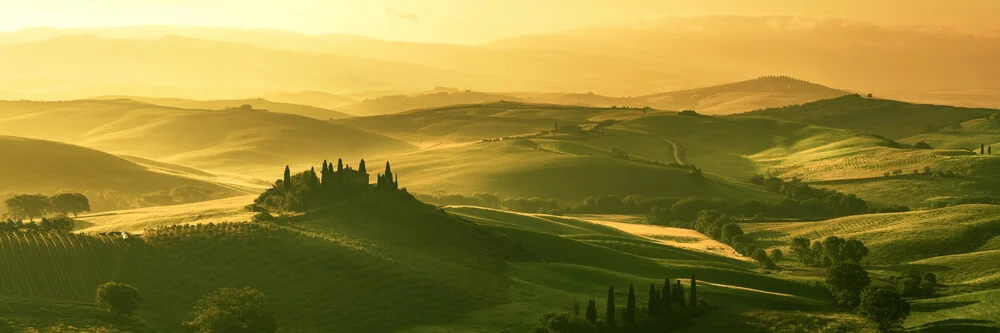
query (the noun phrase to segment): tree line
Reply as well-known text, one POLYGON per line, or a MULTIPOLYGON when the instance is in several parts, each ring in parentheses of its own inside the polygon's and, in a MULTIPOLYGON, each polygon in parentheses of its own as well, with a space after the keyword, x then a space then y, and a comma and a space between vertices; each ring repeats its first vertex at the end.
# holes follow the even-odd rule
POLYGON ((61 193, 51 196, 51 197, 39 194, 20 194, 7 199, 4 202, 8 212, 11 218, 19 220, 27 218, 30 222, 36 218, 40 218, 49 213, 58 213, 65 215, 72 213, 76 216, 81 212, 87 212, 91 211, 89 199, 81 193, 61 193))
POLYGON ((654 283, 650 284, 645 304, 640 309, 634 286, 630 283, 623 308, 617 306, 617 297, 614 286, 610 286, 604 303, 603 316, 599 316, 600 311, 595 299, 589 299, 585 311, 582 315, 577 302, 571 312, 550 313, 540 316, 535 331, 537 333, 618 332, 653 332, 669 330, 680 326, 710 309, 709 305, 698 293, 696 277, 692 275, 687 292, 679 279, 673 285, 668 277, 659 291, 654 283))
POLYGON ((50 218, 43 217, 38 224, 33 221, 26 223, 21 220, 16 221, 8 219, 7 221, 0 221, 0 232, 70 232, 74 229, 75 222, 73 219, 66 216, 58 216, 50 218))

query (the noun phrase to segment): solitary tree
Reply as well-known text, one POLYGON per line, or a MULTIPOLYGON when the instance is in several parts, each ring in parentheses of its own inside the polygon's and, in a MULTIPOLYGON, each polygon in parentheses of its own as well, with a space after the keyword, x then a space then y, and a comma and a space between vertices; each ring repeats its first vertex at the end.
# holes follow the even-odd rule
POLYGON ((899 293, 887 289, 870 286, 864 289, 860 297, 860 303, 858 312, 877 326, 880 332, 892 332, 902 327, 902 324, 910 314, 910 305, 903 299, 899 293))
POLYGON ((192 332, 204 333, 225 332, 268 333, 277 332, 276 320, 267 309, 267 298, 261 291, 247 287, 242 289, 228 288, 221 288, 199 299, 194 307, 192 314, 193 319, 183 324, 192 332))
POLYGON ((826 280, 829 290, 837 303, 843 305, 853 308, 859 304, 861 291, 870 284, 870 278, 868 272, 863 269, 859 264, 846 262, 842 262, 835 264, 827 270, 826 280))
POLYGON ((96 294, 96 304, 99 310, 115 316, 129 316, 135 313, 140 304, 141 300, 138 290, 130 285, 116 282, 108 282, 98 287, 96 294))
POLYGON ((690 283, 690 295, 689 300, 691 308, 692 307, 697 307, 698 303, 697 288, 695 275, 692 275, 690 283))
POLYGON ((88 198, 82 194, 78 193, 61 193, 54 196, 49 199, 51 205, 54 210, 65 215, 72 212, 76 218, 78 212, 87 212, 91 211, 90 203, 88 198))
POLYGON ((286 192, 290 190, 292 187, 291 173, 288 165, 286 165, 283 176, 283 187, 286 192))
POLYGON ((627 299, 625 316, 628 323, 635 323, 636 313, 636 299, 633 286, 630 283, 627 299))
POLYGON ((609 286, 606 304, 606 319, 609 325, 614 326, 615 322, 615 297, 614 290, 613 286, 609 286))
POLYGON ((669 312, 671 309, 671 305, 673 302, 673 298, 671 292, 672 287, 670 283, 669 278, 666 278, 663 286, 661 292, 662 292, 661 303, 662 310, 665 312, 669 312))
POLYGON ((36 217, 41 217, 52 208, 51 207, 49 200, 46 196, 38 194, 32 195, 25 194, 21 195, 17 195, 5 201, 8 211, 11 215, 17 218, 28 218, 30 222, 36 217))
POLYGON ((596 323, 597 317, 596 300, 592 299, 588 300, 588 305, 586 311, 586 317, 589 322, 593 324, 596 323))

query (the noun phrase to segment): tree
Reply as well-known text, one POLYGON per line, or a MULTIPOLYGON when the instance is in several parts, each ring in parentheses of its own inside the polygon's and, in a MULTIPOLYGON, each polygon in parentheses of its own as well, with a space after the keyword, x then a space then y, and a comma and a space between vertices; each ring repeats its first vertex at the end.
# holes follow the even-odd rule
POLYGON ((663 312, 667 312, 671 311, 673 299, 671 293, 671 289, 672 287, 670 283, 669 278, 666 278, 663 286, 661 291, 662 293, 661 302, 660 302, 663 312))
POLYGON ((592 299, 588 300, 588 305, 586 311, 586 317, 588 321, 592 324, 596 323, 597 317, 596 300, 592 299))
POLYGON ((740 226, 735 223, 728 223, 723 226, 721 232, 720 241, 727 244, 732 244, 732 239, 737 236, 744 235, 744 233, 740 226))
POLYGON ((358 170, 359 172, 364 174, 367 173, 366 166, 364 159, 362 159, 359 164, 359 168, 358 170))
POLYGON ((610 286, 608 292, 606 304, 606 320, 610 326, 614 326, 615 322, 615 297, 614 290, 613 286, 610 286))
POLYGON ((792 240, 792 244, 790 248, 792 252, 799 260, 799 261, 808 266, 811 266, 813 263, 812 253, 810 249, 810 240, 806 238, 799 237, 792 240))
POLYGON ((689 300, 691 308, 692 307, 697 307, 698 305, 698 301, 697 288, 695 275, 692 275, 690 282, 690 295, 689 300))
POLYGON ((336 171, 339 172, 343 170, 344 168, 343 164, 342 159, 338 158, 338 163, 336 171))
POLYGON ((116 317, 121 316, 129 316, 135 313, 141 302, 141 298, 138 290, 130 285, 116 282, 108 282, 98 287, 96 294, 96 304, 99 310, 103 311, 116 317))
POLYGON ((754 260, 758 262, 759 265, 767 269, 772 269, 776 268, 776 266, 772 259, 769 257, 764 249, 758 249, 755 249, 751 256, 754 260))
POLYGON ((290 169, 288 165, 286 165, 283 176, 283 187, 285 191, 286 192, 290 191, 292 187, 291 174, 290 169))
POLYGON ((247 287, 242 289, 230 288, 222 288, 208 294, 197 301, 192 313, 193 319, 183 324, 193 332, 205 333, 224 332, 255 333, 268 333, 277 331, 277 326, 274 318, 267 309, 267 298, 261 291, 247 287))
POLYGON ((647 306, 649 310, 649 314, 654 316, 660 314, 662 311, 659 305, 659 301, 660 295, 656 289, 655 284, 651 283, 649 289, 647 306))
POLYGON ((634 291, 633 285, 630 283, 629 290, 627 296, 627 300, 625 312, 626 320, 629 323, 635 323, 636 315, 636 297, 634 291))
POLYGON ((862 291, 860 298, 859 313, 877 326, 880 332, 890 332, 901 328, 904 321, 910 314, 910 305, 902 298, 900 294, 894 291, 873 286, 869 286, 862 291))
POLYGON ((685 307, 684 290, 681 284, 680 280, 677 280, 672 292, 672 296, 674 297, 673 301, 681 307, 685 307))
POLYGON ((39 194, 32 195, 26 194, 22 194, 10 198, 5 201, 8 211, 13 217, 20 219, 27 218, 31 221, 36 217, 41 217, 52 208, 51 207, 49 200, 46 196, 39 194))
POLYGON ((50 204, 54 210, 65 215, 72 212, 76 218, 79 212, 90 212, 91 210, 89 199, 81 193, 60 193, 49 198, 50 204))
POLYGON ((775 248, 771 250, 769 255, 772 260, 772 261, 777 262, 781 261, 784 257, 784 253, 778 248, 775 248))
POLYGON ((985 145, 983 144, 981 144, 980 153, 980 155, 985 155, 985 145))
POLYGON ((919 286, 924 296, 933 296, 935 293, 935 289, 937 285, 936 275, 930 272, 925 272, 921 278, 921 282, 919 286))
POLYGON ((74 220, 66 216, 60 216, 52 218, 43 218, 39 224, 38 228, 39 227, 41 231, 48 231, 71 232, 73 229, 75 222, 74 220))
POLYGON ((827 270, 826 282, 831 293, 836 303, 853 308, 859 304, 861 291, 871 283, 868 272, 863 269, 859 264, 842 262, 836 263, 827 270))

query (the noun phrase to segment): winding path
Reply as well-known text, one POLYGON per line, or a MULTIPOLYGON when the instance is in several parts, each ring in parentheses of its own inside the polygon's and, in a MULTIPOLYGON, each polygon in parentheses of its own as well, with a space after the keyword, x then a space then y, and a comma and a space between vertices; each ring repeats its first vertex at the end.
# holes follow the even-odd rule
POLYGON ((662 139, 671 145, 672 145, 673 149, 673 154, 677 164, 684 166, 685 164, 680 157, 679 148, 679 146, 674 142, 673 141, 666 138, 662 139))

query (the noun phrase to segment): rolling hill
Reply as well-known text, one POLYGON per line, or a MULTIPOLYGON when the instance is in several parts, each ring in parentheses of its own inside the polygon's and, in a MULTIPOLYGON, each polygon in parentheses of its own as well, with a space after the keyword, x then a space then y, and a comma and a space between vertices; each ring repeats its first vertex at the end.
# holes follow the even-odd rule
POLYGON ((126 99, 158 105, 179 108, 201 110, 222 110, 238 108, 243 105, 251 105, 253 109, 297 115, 322 120, 340 119, 350 117, 351 115, 332 110, 306 105, 276 102, 261 98, 222 100, 192 100, 176 98, 161 98, 126 96, 101 96, 90 99, 113 100, 126 99))
POLYGON ((847 92, 830 88, 805 81, 783 76, 771 76, 750 80, 702 88, 662 93, 637 97, 649 106, 659 109, 670 110, 695 110, 699 113, 713 115, 742 113, 752 110, 800 104, 847 95, 847 92))
POLYGON ((129 197, 185 186, 193 186, 205 188, 220 194, 233 195, 239 193, 246 193, 247 188, 211 181, 211 175, 174 173, 155 170, 120 157, 95 150, 63 143, 8 136, 0 136, 0 151, 4 152, 0 157, 0 173, 10 176, 0 178, 0 190, 18 193, 54 193, 61 190, 68 190, 86 192, 114 191, 129 197))
POLYGON ((412 150, 412 146, 390 138, 344 126, 301 116, 253 110, 237 110, 217 111, 184 109, 154 105, 128 100, 83 100, 60 102, 0 102, 0 127, 7 134, 73 143, 111 153, 135 156, 210 170, 249 174, 261 169, 273 170, 288 164, 311 163, 318 159, 343 157, 349 161, 380 154, 412 150))
POLYGON ((959 128, 961 123, 974 119, 985 117, 998 111, 993 109, 975 109, 936 105, 914 104, 896 101, 864 98, 857 94, 799 105, 755 111, 742 114, 744 116, 769 117, 809 124, 872 133, 895 139, 901 139, 927 132, 945 132, 959 128))

